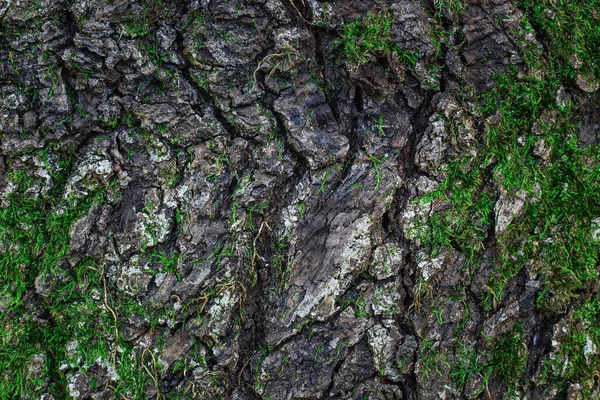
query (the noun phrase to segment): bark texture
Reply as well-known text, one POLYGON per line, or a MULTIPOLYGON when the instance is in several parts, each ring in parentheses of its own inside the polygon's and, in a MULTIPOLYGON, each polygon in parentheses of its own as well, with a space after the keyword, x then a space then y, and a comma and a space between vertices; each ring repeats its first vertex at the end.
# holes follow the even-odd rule
MULTIPOLYGON (((475 261, 455 242, 432 251, 426 219, 453 206, 451 201, 422 201, 445 181, 451 161, 462 154, 477 154, 500 113, 487 115, 476 106, 479 96, 497 86, 496 74, 536 79, 523 50, 534 47, 542 63, 547 59, 547 37, 523 30, 526 12, 515 0, 461 1, 459 11, 421 0, 204 0, 182 1, 137 0, 5 1, 0 4, 0 201, 16 220, 39 211, 41 217, 6 228, 0 247, 5 270, 23 248, 30 257, 17 272, 7 272, 0 306, 4 320, 3 374, 5 398, 82 399, 425 399, 578 398, 579 391, 598 399, 600 388, 597 379, 577 381, 577 374, 554 386, 561 344, 579 317, 572 310, 595 292, 595 284, 577 287, 553 313, 539 309, 538 298, 546 285, 536 263, 526 263, 506 281, 501 294, 493 293, 488 282, 495 277, 500 238, 516 226, 535 194, 506 189, 492 167, 484 169, 479 191, 492 194, 475 261), (366 59, 351 61, 348 26, 369 19, 392 22, 383 37, 393 50, 359 50, 366 59), (43 234, 18 242, 15 231, 31 232, 44 225, 43 234), (26 358, 12 365, 11 349, 26 358)), ((580 148, 596 145, 600 123, 596 81, 579 76, 551 96, 558 102, 578 100, 587 106, 581 113, 580 148)), ((551 144, 537 140, 531 154, 541 166, 554 153, 551 144)), ((596 365, 597 347, 591 335, 581 356, 584 365, 596 365)))

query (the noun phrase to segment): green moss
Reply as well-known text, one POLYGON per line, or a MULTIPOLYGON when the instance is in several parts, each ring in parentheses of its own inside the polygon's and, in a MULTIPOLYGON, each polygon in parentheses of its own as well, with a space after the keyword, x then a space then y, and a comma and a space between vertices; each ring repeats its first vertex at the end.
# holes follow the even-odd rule
POLYGON ((424 381, 431 379, 433 379, 432 374, 437 374, 441 379, 444 375, 440 369, 443 365, 450 367, 447 359, 449 355, 445 352, 441 352, 438 347, 440 343, 433 340, 423 339, 419 347, 419 354, 421 361, 421 367, 419 371, 419 378, 424 381))
MULTIPOLYGON (((119 332, 127 317, 136 311, 156 326, 146 309, 132 309, 133 301, 121 298, 117 306, 112 296, 104 291, 104 280, 101 269, 90 259, 84 259, 72 265, 73 261, 69 247, 70 229, 74 222, 87 214, 91 206, 99 206, 109 201, 108 191, 115 191, 117 186, 99 187, 86 197, 79 199, 64 199, 65 186, 76 162, 73 153, 58 154, 58 167, 51 172, 52 188, 48 193, 34 196, 27 190, 35 187, 37 178, 27 174, 9 162, 8 178, 18 189, 8 197, 9 206, 0 210, 0 243, 3 247, 0 253, 0 304, 2 311, 0 320, 0 399, 37 398, 43 393, 49 393, 59 400, 69 398, 66 377, 68 373, 81 373, 91 379, 90 386, 94 385, 90 368, 95 365, 114 369, 119 378, 114 388, 116 396, 122 395, 132 399, 146 399, 146 389, 152 386, 160 371, 150 355, 138 354, 119 332), (43 356, 45 361, 38 375, 31 375, 28 366, 35 355, 43 356)), ((165 272, 174 272, 178 258, 159 255, 155 259, 165 272)), ((47 164, 50 171, 48 151, 33 155, 47 164)))
POLYGON ((342 38, 339 42, 346 57, 352 64, 362 64, 367 62, 371 56, 385 54, 393 50, 393 45, 390 39, 390 32, 392 24, 392 15, 389 10, 385 9, 378 14, 370 14, 362 20, 358 20, 345 26, 343 31, 342 38))
MULTIPOLYGON (((589 351, 590 343, 600 346, 598 298, 582 301, 598 279, 596 269, 600 252, 600 242, 593 238, 594 222, 600 208, 600 145, 582 146, 577 137, 582 117, 587 111, 585 104, 557 99, 560 86, 572 86, 575 75, 598 76, 598 33, 600 24, 591 25, 597 18, 587 2, 548 2, 524 2, 533 19, 533 25, 526 16, 522 22, 520 50, 534 78, 524 77, 511 69, 496 77, 496 87, 476 99, 475 113, 490 119, 473 153, 456 151, 449 154, 449 162, 441 172, 446 176, 438 189, 419 201, 434 202, 439 211, 427 217, 426 232, 420 240, 433 256, 443 248, 452 248, 465 254, 473 273, 483 260, 483 252, 494 226, 494 207, 502 189, 510 198, 518 193, 525 198, 524 209, 496 239, 496 253, 491 276, 486 285, 483 305, 486 310, 495 309, 503 298, 504 287, 523 269, 542 283, 535 302, 538 310, 554 316, 576 306, 567 336, 559 348, 557 357, 547 363, 545 374, 547 384, 564 392, 570 383, 581 383, 589 395, 591 378, 598 371, 600 359, 589 351), (540 28, 542 40, 549 40, 549 63, 540 62, 541 51, 524 38, 534 32, 533 27, 540 28), (591 62, 577 71, 567 62, 573 53, 591 62)), ((526 369, 527 360, 523 334, 517 329, 489 342, 485 350, 466 347, 456 350, 451 375, 457 387, 463 390, 475 375, 487 380, 500 376, 509 394, 514 393, 526 369)), ((452 137, 460 121, 447 120, 446 127, 452 137)))
POLYGON ((504 398, 512 398, 516 395, 519 384, 523 383, 525 378, 528 355, 521 326, 517 326, 510 331, 503 334, 497 338, 487 338, 485 346, 481 348, 461 342, 456 346, 450 373, 450 377, 454 386, 460 391, 464 390, 469 384, 479 381, 475 398, 483 393, 489 385, 491 380, 498 380, 506 389, 504 398))
POLYGON ((131 11, 125 14, 120 17, 120 23, 123 24, 123 33, 130 38, 143 38, 156 29, 161 21, 172 18, 176 9, 175 4, 162 0, 140 0, 137 7, 131 9, 131 11))
POLYGON ((558 351, 553 359, 546 360, 543 375, 548 386, 558 388, 560 392, 565 392, 570 384, 579 383, 582 387, 582 398, 589 398, 595 379, 600 368, 600 355, 593 348, 598 349, 600 345, 600 297, 594 294, 575 310, 568 326, 568 333, 561 343, 558 351))
POLYGON ((500 378, 507 387, 507 397, 515 394, 516 386, 525 377, 528 356, 521 327, 517 327, 513 331, 505 333, 498 338, 488 341, 489 360, 483 367, 484 371, 483 375, 487 376, 500 378))
POLYGON ((290 244, 290 238, 286 235, 285 237, 274 240, 272 244, 272 260, 271 265, 273 270, 272 274, 274 279, 277 284, 277 289, 279 293, 283 292, 287 283, 291 270, 287 255, 287 250, 290 244))
POLYGON ((600 200, 596 194, 600 187, 600 159, 598 146, 583 148, 579 146, 577 137, 578 121, 578 105, 568 103, 563 107, 556 105, 556 94, 561 82, 549 73, 547 80, 518 79, 514 71, 498 77, 496 87, 479 98, 483 115, 498 113, 499 120, 487 129, 476 154, 459 154, 453 157, 445 169, 446 178, 438 190, 426 197, 423 201, 437 200, 447 204, 447 210, 430 217, 424 242, 433 254, 445 247, 452 247, 464 253, 475 264, 481 256, 486 236, 494 220, 493 210, 500 184, 511 197, 518 191, 527 194, 527 202, 522 217, 512 222, 505 233, 497 239, 499 250, 494 273, 489 283, 485 306, 490 309, 501 300, 504 285, 526 265, 543 278, 543 289, 538 300, 538 307, 549 312, 561 311, 595 276, 594 267, 598 258, 600 244, 592 239, 592 220, 600 206, 600 200), (542 142, 551 149, 546 162, 534 153, 542 142), (483 185, 489 179, 488 174, 492 177, 495 186, 483 185))
POLYGON ((465 7, 463 0, 434 0, 434 5, 438 19, 441 19, 442 15, 445 14, 452 18, 453 20, 457 20, 461 16, 464 11, 465 7))
POLYGON ((337 43, 345 57, 351 64, 359 65, 364 64, 373 56, 383 56, 393 52, 399 59, 401 63, 413 69, 417 61, 415 55, 411 52, 400 49, 398 45, 391 40, 390 36, 393 20, 393 16, 389 8, 383 8, 377 13, 368 14, 364 19, 345 25, 341 37, 337 43))
POLYGON ((572 78, 576 77, 580 73, 586 78, 598 80, 600 76, 600 30, 600 0, 578 1, 530 0, 520 1, 528 12, 532 21, 546 37, 546 42, 549 47, 550 60, 554 62, 557 71, 563 75, 572 78))
POLYGON ((148 258, 151 264, 156 264, 160 270, 156 271, 152 270, 151 269, 152 273, 157 273, 174 274, 179 281, 181 279, 178 272, 178 266, 183 258, 183 254, 172 254, 168 255, 164 250, 159 252, 155 252, 150 254, 148 258))
MULTIPOLYGON (((72 224, 87 213, 90 207, 103 201, 106 197, 106 188, 100 188, 83 199, 66 200, 63 196, 65 186, 74 161, 73 154, 64 154, 59 159, 57 172, 51 173, 53 187, 48 193, 34 197, 28 191, 35 183, 35 179, 9 165, 8 178, 19 188, 6 199, 11 204, 0 211, 0 242, 3 247, 0 257, 0 297, 3 310, 0 322, 0 370, 4 371, 0 378, 0 398, 22 398, 25 394, 35 397, 40 385, 46 378, 50 378, 50 387, 46 390, 58 398, 66 397, 64 376, 57 371, 57 366, 68 358, 65 349, 67 343, 74 341, 87 343, 86 355, 95 355, 105 352, 105 344, 98 341, 98 329, 90 330, 89 326, 98 322, 105 317, 90 296, 91 288, 98 288, 102 280, 92 260, 84 259, 72 267, 68 264, 69 254, 69 230, 72 224), (47 358, 43 376, 33 380, 28 372, 27 365, 34 354, 43 354, 47 358), (39 286, 44 287, 45 296, 36 300, 30 294, 34 292, 36 277, 39 286), (39 323, 34 316, 36 313, 51 322, 39 323)), ((47 163, 47 153, 36 155, 47 163)))

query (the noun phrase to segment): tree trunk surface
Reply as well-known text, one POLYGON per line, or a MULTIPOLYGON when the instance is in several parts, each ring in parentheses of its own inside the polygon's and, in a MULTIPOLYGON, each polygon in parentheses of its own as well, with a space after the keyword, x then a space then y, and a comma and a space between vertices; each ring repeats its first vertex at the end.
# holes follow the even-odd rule
POLYGON ((6 0, 0 4, 0 340, 0 399, 55 399, 600 399, 600 302, 597 273, 600 235, 599 99, 600 18, 589 2, 490 0, 66 0, 6 0))

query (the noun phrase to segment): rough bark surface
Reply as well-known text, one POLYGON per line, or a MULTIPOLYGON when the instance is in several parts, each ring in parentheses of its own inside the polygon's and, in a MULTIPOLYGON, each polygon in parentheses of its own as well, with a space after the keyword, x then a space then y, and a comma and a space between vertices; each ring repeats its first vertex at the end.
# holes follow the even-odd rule
MULTIPOLYGON (((6 266, 24 246, 32 255, 17 275, 6 274, 0 306, 4 316, 3 378, 6 398, 147 399, 356 399, 577 398, 583 387, 592 399, 600 393, 598 379, 553 386, 549 362, 558 356, 561 341, 576 319, 572 310, 596 290, 594 285, 578 287, 562 309, 550 314, 536 306, 543 284, 535 263, 527 264, 506 281, 502 295, 490 294, 499 239, 518 223, 533 194, 505 189, 490 167, 479 187, 495 194, 476 263, 455 243, 433 251, 425 239, 423 219, 447 208, 449 203, 420 201, 443 184, 449 162, 458 154, 477 153, 497 115, 483 115, 475 105, 480 95, 496 87, 496 77, 514 69, 514 77, 535 76, 523 54, 523 46, 534 46, 543 61, 549 41, 542 35, 522 33, 525 10, 512 0, 467 1, 460 13, 421 0, 203 0, 162 2, 158 0, 6 0, 0 4, 0 198, 4 210, 10 210, 18 194, 35 202, 45 217, 15 227, 27 234, 37 223, 46 226, 43 236, 16 243, 5 234, 0 245, 6 266), (385 14, 392 22, 387 40, 403 52, 375 52, 353 64, 344 52, 344 26, 385 14), (519 363, 514 381, 502 372, 502 348, 511 348, 509 366, 519 363), (73 222, 49 228, 51 218, 74 214, 73 222), (67 234, 62 250, 46 255, 62 232, 67 234), (25 363, 10 364, 11 349, 28 357, 25 363), (12 286, 15 278, 26 282, 21 290, 12 286), (19 290, 18 308, 9 294, 19 290)), ((580 146, 597 144, 600 114, 594 80, 579 77, 553 95, 558 99, 577 99, 589 105, 581 115, 580 146)), ((532 151, 541 164, 554 150, 542 140, 532 151)), ((591 338, 582 357, 597 357, 597 346, 591 338)))

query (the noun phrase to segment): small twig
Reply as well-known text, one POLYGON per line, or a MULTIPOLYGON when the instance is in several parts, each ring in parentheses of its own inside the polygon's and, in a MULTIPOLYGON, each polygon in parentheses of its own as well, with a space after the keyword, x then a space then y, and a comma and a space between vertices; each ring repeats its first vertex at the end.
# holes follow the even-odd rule
MULTIPOLYGON (((298 56, 298 51, 289 45, 282 46, 283 50, 289 50, 285 52, 270 54, 266 56, 258 63, 257 68, 253 72, 253 89, 257 84, 257 79, 256 75, 259 70, 265 66, 267 62, 269 62, 272 58, 279 57, 283 57, 287 55, 288 57, 293 54, 298 56)), ((279 66, 282 62, 279 62, 272 68, 264 82, 268 82, 271 78, 274 72, 279 66)), ((290 61, 291 64, 291 58, 290 61)))
MULTIPOLYGON (((113 390, 114 393, 116 390, 116 388, 109 384, 107 384, 106 388, 109 388, 113 390)), ((118 394, 122 397, 123 400, 129 400, 128 398, 121 393, 118 394)))
POLYGON ((158 374, 156 366, 156 359, 154 355, 149 349, 145 348, 142 354, 141 358, 142 366, 145 370, 151 377, 154 381, 157 392, 157 398, 164 398, 164 397, 160 391, 160 389, 158 379, 158 374), (153 363, 153 375, 144 363, 144 357, 146 353, 147 352, 151 355, 153 363))
POLYGON ((112 349, 113 364, 116 368, 116 357, 117 349, 119 344, 118 321, 117 316, 114 310, 108 305, 107 296, 107 290, 106 279, 104 275, 102 277, 104 292, 104 302, 105 306, 111 313, 113 317, 115 323, 114 327, 115 331, 115 346, 113 350, 112 349))
POLYGON ((245 369, 249 363, 250 362, 250 358, 248 358, 248 359, 240 371, 240 373, 238 375, 238 385, 241 386, 241 383, 242 375, 245 369))
POLYGON ((486 380, 485 387, 489 400, 492 400, 493 399, 489 390, 489 386, 487 381, 486 380))
MULTIPOLYGON (((228 289, 235 289, 236 283, 241 290, 241 297, 239 302, 240 312, 241 317, 242 315, 242 320, 244 320, 242 312, 242 302, 246 295, 246 289, 243 283, 236 280, 225 284, 221 284, 217 286, 218 291, 209 297, 205 292, 197 298, 191 300, 187 304, 195 302, 202 301, 202 307, 197 306, 196 312, 200 315, 204 310, 208 303, 211 297, 220 295, 221 294, 228 289)), ((185 305, 186 309, 189 305, 185 305)))
POLYGON ((266 221, 263 221, 255 238, 253 242, 253 254, 251 264, 251 272, 254 277, 256 275, 255 270, 255 259, 260 256, 259 255, 256 249, 256 244, 261 234, 264 227, 265 226, 267 227, 270 232, 272 230, 266 221))
MULTIPOLYGON (((299 10, 294 3, 293 0, 289 0, 289 2, 295 10, 302 20, 303 20, 307 23, 313 26, 315 26, 317 25, 305 19, 299 10)), ((304 0, 302 0, 303 5, 305 6, 304 0)))
POLYGON ((198 300, 203 300, 203 302, 202 306, 199 310, 197 309, 198 314, 202 314, 202 313, 208 302, 208 296, 205 294, 204 294, 197 299, 198 300))

